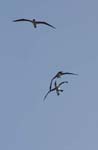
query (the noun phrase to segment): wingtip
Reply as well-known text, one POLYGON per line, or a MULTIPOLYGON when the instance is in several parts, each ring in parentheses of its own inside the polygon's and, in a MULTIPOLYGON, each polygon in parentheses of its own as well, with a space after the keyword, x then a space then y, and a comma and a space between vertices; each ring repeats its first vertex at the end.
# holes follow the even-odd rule
POLYGON ((55 29, 57 28, 53 26, 54 30, 55 29))
POLYGON ((17 20, 13 20, 12 22, 17 22, 17 20))
POLYGON ((74 75, 78 75, 80 74, 76 74, 74 75))
POLYGON ((46 99, 47 95, 45 95, 43 99, 43 103, 46 99))
POLYGON ((44 97, 43 102, 45 102, 46 97, 44 97))

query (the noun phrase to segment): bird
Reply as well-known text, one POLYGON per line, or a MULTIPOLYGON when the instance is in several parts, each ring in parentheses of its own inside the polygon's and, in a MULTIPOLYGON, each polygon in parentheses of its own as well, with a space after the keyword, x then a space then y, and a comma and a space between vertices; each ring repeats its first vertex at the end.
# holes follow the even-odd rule
POLYGON ((52 84, 53 80, 57 78, 61 78, 61 76, 66 75, 78 75, 78 74, 67 72, 59 71, 51 80, 49 89, 51 90, 52 86, 52 84))
POLYGON ((64 81, 60 83, 57 85, 57 82, 55 80, 54 85, 55 87, 49 90, 44 97, 44 102, 46 98, 50 92, 56 91, 56 92, 59 97, 60 93, 58 92, 63 92, 62 88, 61 90, 60 87, 61 85, 65 83, 68 83, 68 81, 64 81))
POLYGON ((57 29, 55 27, 48 23, 44 21, 36 21, 35 19, 29 20, 31 19, 15 19, 17 20, 13 20, 13 22, 19 22, 24 21, 31 22, 33 24, 34 28, 36 28, 38 24, 42 24, 47 25, 55 29, 57 29))

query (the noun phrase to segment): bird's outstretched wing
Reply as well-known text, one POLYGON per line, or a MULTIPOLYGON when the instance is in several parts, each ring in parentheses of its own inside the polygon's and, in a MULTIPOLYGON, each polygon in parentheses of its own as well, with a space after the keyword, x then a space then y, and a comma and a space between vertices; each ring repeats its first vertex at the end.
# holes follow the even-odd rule
POLYGON ((50 89, 51 91, 52 87, 52 84, 53 80, 57 77, 55 76, 51 79, 50 84, 49 90, 50 89))
POLYGON ((52 88, 54 89, 49 90, 44 97, 43 102, 45 100, 49 93, 56 90, 56 88, 52 88))
POLYGON ((67 83, 68 83, 68 81, 65 81, 61 82, 58 86, 59 88, 62 84, 67 83))
POLYGON ((44 97, 43 101, 45 101, 46 98, 51 91, 48 91, 44 97))
POLYGON ((64 72, 66 73, 63 73, 63 75, 79 75, 77 74, 68 72, 64 72))
POLYGON ((44 24, 49 26, 55 29, 57 29, 55 27, 48 23, 43 21, 36 21, 37 24, 44 24))
POLYGON ((17 22, 24 21, 33 22, 31 20, 27 19, 15 19, 17 20, 13 20, 13 22, 17 22))

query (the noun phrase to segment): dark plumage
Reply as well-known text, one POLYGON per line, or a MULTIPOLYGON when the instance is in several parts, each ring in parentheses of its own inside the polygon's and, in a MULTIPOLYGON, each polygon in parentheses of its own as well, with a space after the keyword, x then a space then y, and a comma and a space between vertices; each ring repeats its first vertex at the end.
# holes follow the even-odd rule
POLYGON ((16 19, 18 20, 13 20, 13 22, 19 22, 24 21, 31 22, 34 26, 35 29, 37 26, 37 24, 42 24, 47 25, 55 29, 55 27, 48 23, 44 21, 36 21, 34 18, 33 20, 27 19, 16 19))
POLYGON ((68 72, 64 72, 60 71, 51 79, 49 90, 50 89, 51 91, 52 85, 53 80, 57 78, 61 78, 61 76, 66 75, 79 75, 77 74, 68 72))
POLYGON ((68 83, 68 81, 66 81, 62 82, 57 85, 57 84, 56 80, 54 84, 55 87, 54 88, 49 90, 44 97, 44 101, 45 100, 49 93, 55 91, 56 91, 56 92, 59 97, 60 93, 58 92, 63 92, 62 88, 61 90, 60 87, 61 85, 65 83, 68 83))

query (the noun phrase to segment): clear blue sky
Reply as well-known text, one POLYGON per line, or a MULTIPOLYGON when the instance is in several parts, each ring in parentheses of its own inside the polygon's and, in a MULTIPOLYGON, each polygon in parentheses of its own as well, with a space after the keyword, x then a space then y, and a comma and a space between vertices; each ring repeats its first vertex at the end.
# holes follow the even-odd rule
POLYGON ((98 150, 98 1, 96 0, 29 0, 1 0, 0 5, 0 149, 3 150, 98 150), (65 76, 59 81, 69 80, 69 85, 63 85, 64 92, 59 96, 52 92, 47 98, 46 102, 43 104, 43 98, 48 89, 51 78, 60 70, 78 73, 79 77, 71 76, 65 76), (11 21, 19 18, 24 18, 42 20, 47 21, 56 27, 56 30, 44 25, 40 26, 36 29, 33 28, 32 24, 23 22, 15 23, 11 21))

